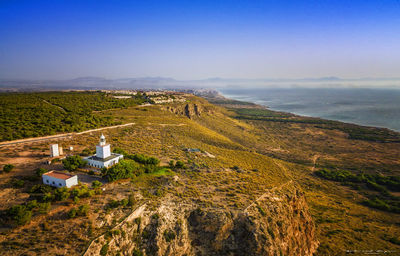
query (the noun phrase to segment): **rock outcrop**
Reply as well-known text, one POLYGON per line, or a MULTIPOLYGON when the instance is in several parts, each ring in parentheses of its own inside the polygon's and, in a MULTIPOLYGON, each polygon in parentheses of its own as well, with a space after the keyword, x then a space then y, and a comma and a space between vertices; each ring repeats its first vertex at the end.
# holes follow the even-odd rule
POLYGON ((166 198, 158 207, 143 205, 135 210, 131 215, 113 229, 93 241, 84 255, 140 255, 251 255, 311 255, 315 252, 318 245, 315 236, 315 227, 309 212, 303 193, 290 182, 284 186, 268 191, 245 209, 235 212, 224 209, 203 209, 197 208, 193 205, 175 201, 171 198, 166 198))

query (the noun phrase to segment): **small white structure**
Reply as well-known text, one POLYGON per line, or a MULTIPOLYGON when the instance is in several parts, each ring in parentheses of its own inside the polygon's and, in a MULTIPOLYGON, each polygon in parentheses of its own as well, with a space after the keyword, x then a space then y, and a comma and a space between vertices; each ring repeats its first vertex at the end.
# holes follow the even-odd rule
POLYGON ((50 147, 50 156, 52 157, 56 157, 60 155, 59 153, 59 149, 58 144, 52 144, 50 147))
POLYGON ((69 188, 73 186, 78 184, 78 179, 77 175, 71 175, 71 174, 54 171, 50 171, 50 172, 45 173, 42 175, 42 179, 44 184, 59 188, 60 187, 65 187, 69 188))
POLYGON ((88 163, 88 165, 98 168, 102 168, 105 167, 107 168, 112 166, 119 162, 119 160, 123 158, 123 155, 114 153, 111 153, 110 144, 106 144, 105 136, 102 134, 100 138, 100 141, 98 145, 96 145, 96 154, 92 156, 84 158, 88 163))

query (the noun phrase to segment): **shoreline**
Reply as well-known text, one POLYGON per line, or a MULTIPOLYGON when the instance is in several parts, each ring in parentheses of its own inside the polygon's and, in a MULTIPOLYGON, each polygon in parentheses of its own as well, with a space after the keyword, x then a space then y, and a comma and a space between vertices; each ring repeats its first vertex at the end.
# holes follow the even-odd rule
POLYGON ((236 98, 231 95, 227 95, 223 94, 220 90, 216 90, 216 91, 218 95, 217 97, 235 101, 249 103, 269 110, 272 111, 290 114, 301 117, 308 118, 314 118, 328 121, 339 122, 346 124, 353 125, 355 125, 368 128, 373 128, 387 130, 397 133, 400 135, 400 130, 398 130, 391 128, 383 126, 373 125, 366 124, 343 120, 337 119, 330 119, 315 115, 310 115, 292 112, 289 111, 276 109, 270 106, 257 103, 253 101, 249 101, 241 99, 236 98))

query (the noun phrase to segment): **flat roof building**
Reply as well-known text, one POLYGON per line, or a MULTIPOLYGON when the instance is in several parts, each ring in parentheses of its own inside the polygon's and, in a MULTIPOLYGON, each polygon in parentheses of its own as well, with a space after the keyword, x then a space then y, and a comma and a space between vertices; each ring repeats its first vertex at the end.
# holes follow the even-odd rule
POLYGON ((66 173, 55 171, 50 171, 48 172, 43 174, 42 177, 43 183, 50 186, 57 187, 65 187, 69 188, 75 185, 78 185, 78 179, 77 175, 74 175, 66 173))

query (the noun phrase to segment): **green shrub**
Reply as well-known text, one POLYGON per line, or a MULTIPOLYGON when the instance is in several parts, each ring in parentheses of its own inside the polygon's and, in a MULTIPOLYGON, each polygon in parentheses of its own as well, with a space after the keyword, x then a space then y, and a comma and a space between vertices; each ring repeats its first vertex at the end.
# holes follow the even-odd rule
POLYGON ((176 235, 174 231, 170 230, 165 230, 163 234, 166 241, 167 242, 169 242, 175 239, 176 235))
POLYGON ((31 188, 29 192, 32 193, 48 193, 53 191, 53 188, 50 186, 42 184, 39 184, 35 185, 31 188))
POLYGON ((183 161, 179 160, 177 162, 176 160, 175 167, 175 168, 180 169, 185 169, 186 167, 183 161))
POLYGON ((108 242, 102 246, 100 251, 100 255, 102 256, 106 256, 109 248, 109 246, 108 242))
POLYGON ((6 164, 5 166, 4 164, 3 171, 3 172, 8 173, 14 168, 14 165, 10 164, 6 164))
POLYGON ((35 168, 35 173, 37 177, 42 177, 43 174, 47 172, 48 172, 48 170, 44 168, 37 168, 36 170, 35 168))
POLYGON ((128 204, 127 205, 131 207, 135 205, 136 201, 134 195, 135 194, 130 194, 128 198, 128 204))
POLYGON ((8 209, 8 215, 14 220, 17 225, 24 225, 29 222, 30 222, 32 215, 32 211, 28 209, 25 205, 17 205, 8 209))
POLYGON ((141 173, 140 169, 141 169, 140 165, 139 165, 134 161, 127 159, 123 159, 118 163, 110 168, 102 170, 104 178, 105 177, 109 181, 113 181, 121 179, 131 178, 137 176, 141 173))
POLYGON ((87 216, 88 214, 89 208, 90 207, 86 204, 79 206, 77 211, 77 215, 80 216, 87 216))
POLYGON ((131 159, 138 163, 140 163, 146 165, 158 165, 160 162, 160 160, 154 157, 147 156, 143 154, 135 154, 133 155, 127 155, 126 158, 131 159))
POLYGON ((81 156, 77 155, 73 155, 75 156, 70 156, 64 159, 62 162, 64 166, 64 168, 70 171, 75 171, 76 169, 85 167, 87 163, 87 161, 83 160, 81 156))
POLYGON ((70 193, 68 188, 64 187, 60 188, 57 188, 54 192, 54 200, 59 201, 63 201, 69 198, 70 197, 70 193))
POLYGON ((137 249, 134 249, 132 255, 135 256, 143 256, 144 255, 143 252, 137 249))
POLYGON ((49 202, 45 202, 43 203, 39 203, 37 208, 39 213, 44 214, 48 212, 49 211, 51 207, 51 203, 49 202))
POLYGON ((25 183, 25 181, 23 180, 17 179, 13 179, 12 178, 11 183, 14 188, 20 188, 24 187, 25 183))
POLYGON ((72 218, 76 217, 77 213, 77 210, 75 208, 71 209, 68 213, 68 217, 70 218, 72 218))
POLYGON ((95 188, 99 187, 103 185, 100 181, 96 180, 92 182, 92 187, 95 188))

